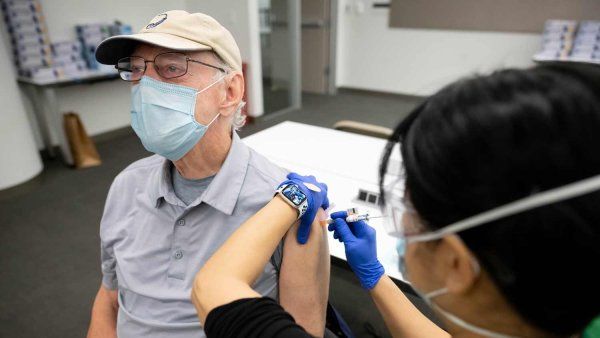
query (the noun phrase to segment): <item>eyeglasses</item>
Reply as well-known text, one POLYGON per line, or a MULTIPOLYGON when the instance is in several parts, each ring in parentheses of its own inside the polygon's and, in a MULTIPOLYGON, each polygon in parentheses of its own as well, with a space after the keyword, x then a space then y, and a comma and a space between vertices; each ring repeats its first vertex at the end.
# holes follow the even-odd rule
POLYGON ((154 63, 154 68, 161 77, 168 79, 180 77, 186 74, 188 70, 188 62, 192 62, 216 69, 224 73, 227 73, 225 69, 197 60, 192 59, 183 53, 171 52, 167 52, 156 55, 154 59, 150 61, 138 56, 125 57, 118 60, 115 66, 121 78, 126 81, 139 81, 145 73, 147 63, 154 63))

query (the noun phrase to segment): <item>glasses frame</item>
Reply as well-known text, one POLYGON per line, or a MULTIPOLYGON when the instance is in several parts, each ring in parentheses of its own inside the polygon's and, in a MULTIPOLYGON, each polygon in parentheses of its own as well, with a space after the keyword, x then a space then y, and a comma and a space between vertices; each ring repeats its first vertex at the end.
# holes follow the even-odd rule
POLYGON ((189 67, 189 62, 197 63, 211 68, 216 69, 224 73, 228 73, 224 68, 216 66, 197 60, 189 58, 186 54, 178 52, 165 52, 156 55, 153 60, 147 60, 142 57, 138 56, 130 56, 122 58, 118 60, 114 67, 118 72, 122 80, 128 82, 132 82, 139 81, 144 75, 147 68, 147 63, 153 63, 156 71, 158 75, 165 79, 169 79, 178 78, 183 76, 187 74, 189 67), (163 76, 156 66, 156 58, 166 54, 175 54, 184 56, 186 61, 186 66, 185 71, 183 74, 171 77, 167 77, 163 76), (138 58, 144 61, 144 68, 140 77, 140 79, 132 80, 127 80, 122 77, 120 72, 132 72, 129 70, 118 67, 119 63, 123 60, 129 58, 138 58))

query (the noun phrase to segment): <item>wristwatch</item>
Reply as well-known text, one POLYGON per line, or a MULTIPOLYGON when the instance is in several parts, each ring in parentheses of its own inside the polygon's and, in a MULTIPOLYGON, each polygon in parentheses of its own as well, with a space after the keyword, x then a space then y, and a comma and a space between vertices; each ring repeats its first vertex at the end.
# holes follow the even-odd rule
POLYGON ((298 184, 291 182, 293 183, 284 183, 280 185, 275 194, 280 196, 285 202, 294 208, 298 210, 298 219, 302 217, 308 208, 308 199, 306 195, 299 186, 298 184))

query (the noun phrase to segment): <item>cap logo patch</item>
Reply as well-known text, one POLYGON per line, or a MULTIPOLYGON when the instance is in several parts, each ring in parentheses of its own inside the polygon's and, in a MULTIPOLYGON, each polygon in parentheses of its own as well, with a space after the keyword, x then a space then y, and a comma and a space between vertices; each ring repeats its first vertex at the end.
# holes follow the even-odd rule
POLYGON ((164 13, 156 16, 146 27, 146 29, 149 29, 154 28, 164 22, 167 18, 167 14, 165 13, 164 13))

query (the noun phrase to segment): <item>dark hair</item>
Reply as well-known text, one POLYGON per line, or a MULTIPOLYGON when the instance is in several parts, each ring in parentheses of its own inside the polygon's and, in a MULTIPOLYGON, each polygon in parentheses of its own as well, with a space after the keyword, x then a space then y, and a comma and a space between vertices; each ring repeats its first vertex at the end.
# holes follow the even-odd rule
MULTIPOLYGON (((397 126, 389 140, 380 168, 380 189, 387 170, 389 157, 395 144, 400 143, 406 189, 409 193, 411 202, 428 229, 433 230, 523 197, 600 174, 600 70, 591 66, 552 65, 522 70, 510 69, 458 81, 446 87, 425 101, 397 126)), ((528 211, 458 233, 513 307, 530 323, 549 333, 568 335, 579 332, 600 312, 600 241, 600 191, 528 211)))

